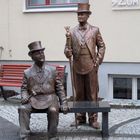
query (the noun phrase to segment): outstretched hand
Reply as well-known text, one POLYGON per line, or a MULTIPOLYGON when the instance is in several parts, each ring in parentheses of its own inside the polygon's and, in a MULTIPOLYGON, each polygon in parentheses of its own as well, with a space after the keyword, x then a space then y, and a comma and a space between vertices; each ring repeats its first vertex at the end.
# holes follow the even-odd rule
POLYGON ((69 108, 67 103, 63 103, 61 106, 61 110, 64 114, 68 114, 67 113, 69 109, 69 108))

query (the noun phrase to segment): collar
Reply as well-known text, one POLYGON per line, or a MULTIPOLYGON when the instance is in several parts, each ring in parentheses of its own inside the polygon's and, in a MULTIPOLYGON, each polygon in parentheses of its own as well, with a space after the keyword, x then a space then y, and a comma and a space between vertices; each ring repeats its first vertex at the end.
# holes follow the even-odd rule
POLYGON ((41 68, 39 67, 35 64, 34 65, 35 69, 37 73, 44 72, 45 66, 45 62, 41 68))
POLYGON ((82 26, 79 25, 78 29, 81 30, 87 30, 89 25, 87 24, 89 23, 85 24, 86 25, 82 26))

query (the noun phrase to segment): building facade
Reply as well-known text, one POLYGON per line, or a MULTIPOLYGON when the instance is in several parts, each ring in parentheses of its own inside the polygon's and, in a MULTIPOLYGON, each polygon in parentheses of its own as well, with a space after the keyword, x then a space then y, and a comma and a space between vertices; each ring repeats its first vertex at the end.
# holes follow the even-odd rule
POLYGON ((45 48, 46 59, 51 63, 63 64, 67 66, 66 70, 68 73, 68 96, 72 95, 71 90, 71 85, 69 68, 69 64, 68 60, 64 57, 65 35, 65 31, 64 27, 67 26, 73 27, 78 24, 76 11, 78 2, 89 2, 91 6, 90 8, 92 12, 92 14, 89 19, 89 23, 99 27, 105 43, 106 45, 106 51, 104 61, 99 70, 99 83, 100 87, 99 96, 108 100, 119 99, 127 99, 140 100, 140 54, 139 56, 140 48, 140 42, 139 38, 140 30, 139 26, 140 24, 140 20, 139 16, 140 12, 140 1, 138 0, 70 0, 0 0, 0 63, 31 63, 30 57, 28 55, 28 50, 27 46, 30 42, 40 40, 45 48))

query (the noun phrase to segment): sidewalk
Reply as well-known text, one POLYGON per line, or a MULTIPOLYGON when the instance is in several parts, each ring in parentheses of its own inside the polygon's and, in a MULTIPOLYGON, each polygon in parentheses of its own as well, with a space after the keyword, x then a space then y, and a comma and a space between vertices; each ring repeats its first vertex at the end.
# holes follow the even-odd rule
MULTIPOLYGON (((112 108, 110 113, 109 114, 109 128, 110 134, 109 138, 102 139, 100 132, 102 130, 95 130, 88 126, 88 124, 86 125, 78 126, 78 130, 74 127, 70 127, 70 125, 74 120, 74 114, 69 114, 63 115, 61 112, 60 117, 58 129, 58 135, 60 140, 139 140, 140 138, 140 113, 139 104, 134 102, 133 107, 136 103, 137 108, 130 108, 126 107, 126 105, 130 105, 131 103, 122 101, 124 102, 122 104, 120 101, 119 105, 124 105, 125 107, 123 108, 112 108)), ((19 100, 9 99, 5 102, 1 97, 0 99, 0 140, 20 140, 19 135, 19 131, 18 114, 17 109, 19 105, 19 100)), ((32 114, 30 127, 32 132, 31 135, 30 140, 46 140, 47 138, 47 119, 46 114, 32 114)), ((101 113, 99 113, 99 122, 101 122, 101 113)))

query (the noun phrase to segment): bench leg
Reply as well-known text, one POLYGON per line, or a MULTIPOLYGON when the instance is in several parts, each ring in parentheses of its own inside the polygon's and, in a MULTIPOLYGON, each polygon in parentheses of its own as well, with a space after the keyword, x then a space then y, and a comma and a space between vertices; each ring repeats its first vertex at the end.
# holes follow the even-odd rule
POLYGON ((102 115, 102 137, 108 137, 109 135, 108 121, 108 112, 103 112, 102 115))
POLYGON ((7 98, 5 94, 4 95, 4 90, 2 86, 0 86, 2 95, 5 101, 6 99, 7 101, 7 98))

